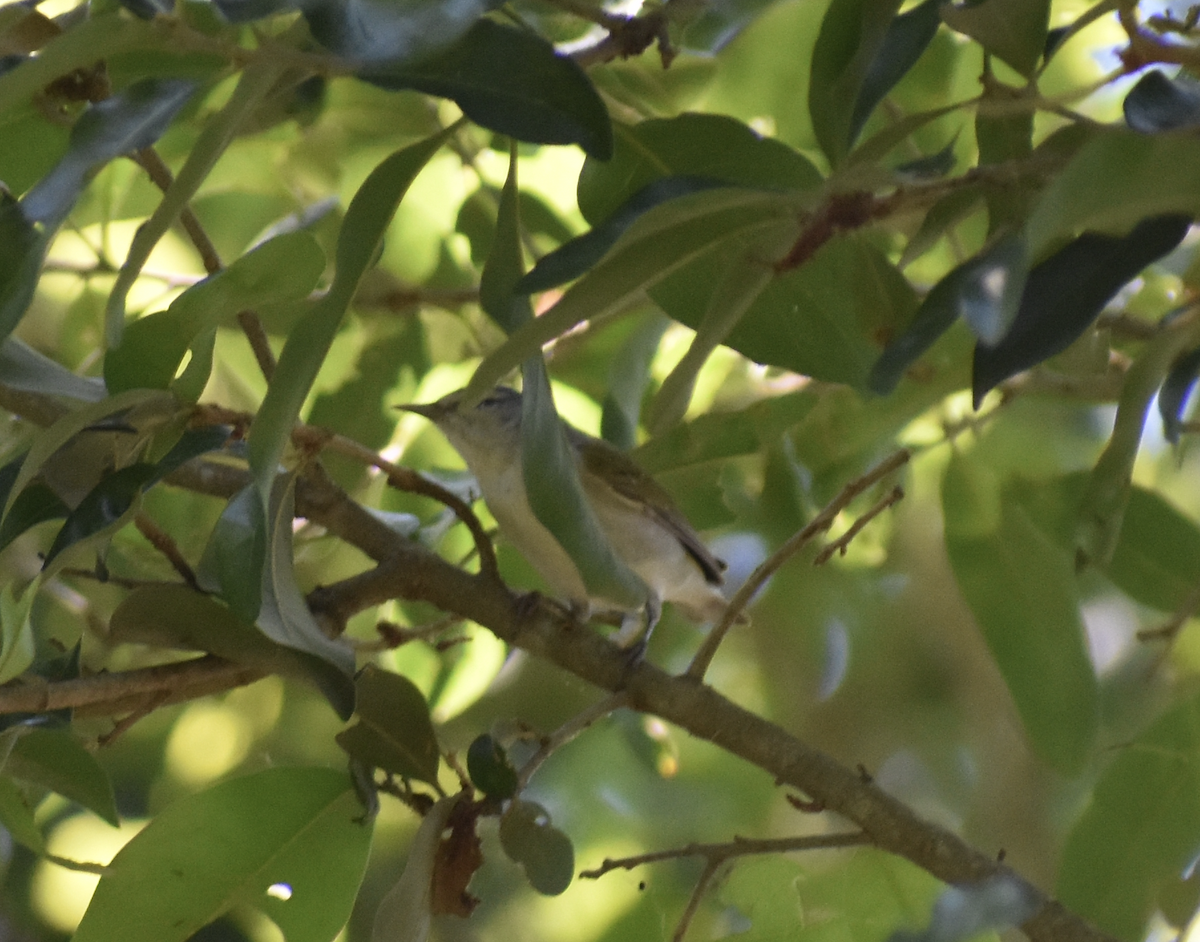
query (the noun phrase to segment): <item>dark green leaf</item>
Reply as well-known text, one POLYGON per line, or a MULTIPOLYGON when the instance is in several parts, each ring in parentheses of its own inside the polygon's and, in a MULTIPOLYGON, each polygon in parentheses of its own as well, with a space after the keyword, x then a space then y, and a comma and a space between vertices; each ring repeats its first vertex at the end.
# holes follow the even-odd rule
POLYGON ((600 224, 542 257, 533 268, 519 280, 515 287, 517 291, 527 294, 547 290, 577 278, 589 270, 603 257, 619 238, 643 213, 662 203, 680 196, 727 185, 719 181, 692 177, 664 177, 647 184, 600 224))
POLYGON ((0 192, 0 339, 6 339, 24 315, 33 297, 48 239, 45 235, 39 234, 31 219, 27 217, 22 208, 7 192, 0 192))
POLYGON ((521 228, 519 194, 517 179, 517 152, 514 145, 510 155, 510 166, 499 204, 496 228, 493 241, 480 278, 480 303, 484 310, 506 334, 511 334, 533 319, 533 312, 525 292, 516 293, 524 273, 524 264, 520 232, 521 228))
POLYGON ((1097 682, 1086 649, 1072 554, 1051 543, 1019 506, 1005 499, 988 468, 959 453, 952 458, 943 485, 946 548, 959 587, 972 611, 1014 701, 1035 752, 1049 765, 1067 775, 1078 773, 1091 751, 1099 724, 1097 682))
MULTIPOLYGON (((1013 88, 991 77, 985 85, 983 95, 975 117, 975 132, 980 165, 1007 165, 1027 159, 1032 151, 1034 103, 1030 89, 1013 88)), ((1005 178, 997 179, 984 176, 981 187, 987 201, 990 237, 1023 226, 1036 192, 1035 181, 1005 178)))
POLYGON ((834 0, 826 10, 813 52, 809 81, 808 103, 814 134, 832 166, 840 166, 848 152, 856 122, 865 122, 865 115, 858 115, 859 102, 869 112, 870 108, 863 97, 864 81, 873 68, 879 68, 878 79, 882 82, 892 70, 902 64, 903 58, 889 56, 893 69, 888 69, 885 63, 876 66, 877 58, 884 45, 900 5, 899 0, 834 0))
MULTIPOLYGON (((916 179, 933 179, 946 176, 954 167, 956 163, 955 147, 956 138, 950 141, 939 151, 930 155, 900 164, 895 167, 895 172, 905 177, 916 179)), ((961 190, 953 195, 961 195, 961 190)))
POLYGON ((290 942, 327 942, 339 933, 349 916, 367 860, 372 833, 346 773, 316 768, 275 768, 229 781, 181 799, 162 811, 118 853, 108 873, 102 878, 74 937, 75 942, 106 942, 116 937, 129 942, 182 942, 233 907, 251 906, 273 921, 290 942), (282 898, 268 890, 280 886, 290 891, 282 898))
POLYGON ((568 837, 550 824, 550 819, 544 808, 535 803, 517 800, 513 802, 508 811, 502 816, 499 829, 502 846, 509 858, 522 865, 533 888, 544 895, 559 895, 568 888, 574 876, 574 859, 573 848, 568 837))
POLYGON ((1145 133, 1155 133, 1196 126, 1200 121, 1200 84, 1183 73, 1173 79, 1157 69, 1146 72, 1128 93, 1123 104, 1125 119, 1131 129, 1145 133))
POLYGON ((1030 271, 1013 324, 1001 341, 990 346, 980 341, 975 350, 973 389, 976 405, 996 384, 1065 350, 1089 326, 1120 288, 1149 264, 1171 251, 1181 242, 1191 223, 1188 216, 1163 216, 1145 220, 1126 235, 1120 237, 1090 233, 1083 234, 1030 271))
POLYGON ((115 827, 119 822, 112 785, 93 754, 88 751, 69 729, 33 729, 19 736, 3 768, 6 774, 41 785, 89 809, 115 827))
POLYGON ((358 72, 362 79, 388 89, 411 89, 453 100, 468 118, 485 128, 528 142, 546 144, 577 144, 589 155, 606 161, 613 153, 612 127, 607 110, 585 73, 573 60, 556 52, 553 46, 532 32, 484 20, 479 20, 450 48, 428 59, 395 67, 371 67, 358 72))
POLYGON ((871 61, 860 87, 851 118, 847 147, 852 147, 871 113, 883 98, 911 69, 932 40, 940 24, 939 8, 942 0, 926 0, 894 18, 889 26, 881 44, 871 61))
POLYGON ((1178 444, 1183 422, 1183 411, 1200 374, 1200 348, 1190 352, 1175 362, 1162 386, 1158 396, 1158 407, 1163 422, 1164 436, 1170 444, 1178 444))
POLYGON ((238 617, 252 624, 257 619, 262 603, 262 582, 266 550, 266 527, 264 510, 256 488, 252 483, 244 488, 230 500, 214 528, 202 557, 199 572, 201 583, 207 590, 217 591, 238 617))
POLYGON ((1194 698, 1169 711, 1136 739, 1117 748, 1114 760, 1100 779, 1083 814, 1069 836, 1063 853, 1055 892, 1063 904, 1121 940, 1142 938, 1157 899, 1178 881, 1195 856, 1200 822, 1200 705, 1194 698))
POLYGON ((142 490, 155 476, 156 470, 153 465, 139 462, 106 475, 84 498, 78 506, 70 512, 45 557, 43 568, 47 567, 59 554, 73 545, 119 524, 132 508, 142 490))
POLYGON ((360 674, 356 682, 357 694, 356 714, 360 722, 335 736, 338 744, 352 757, 389 773, 432 783, 437 781, 440 753, 426 701, 414 684, 403 676, 369 665, 360 674))
POLYGON ((959 6, 947 4, 941 8, 942 18, 951 28, 976 40, 987 51, 997 56, 1025 77, 1032 74, 1045 48, 1050 6, 1049 0, 984 0, 959 6))
POLYGON ((54 169, 26 194, 20 205, 27 220, 44 224, 50 231, 58 228, 82 191, 88 174, 92 169, 123 154, 150 146, 164 131, 195 90, 195 83, 174 79, 144 79, 120 93, 90 107, 76 123, 71 134, 68 152, 54 169))
POLYGON ((504 750, 489 734, 482 734, 471 743, 467 753, 467 768, 473 783, 480 791, 492 798, 505 799, 511 798, 517 791, 518 779, 516 771, 504 750))
POLYGON ((294 0, 294 5, 302 9, 312 34, 321 44, 356 64, 367 67, 388 69, 426 60, 457 41, 465 34, 488 7, 486 0, 462 0, 458 3, 384 2, 380 0, 294 0))
POLYGON ((111 640, 167 648, 207 652, 254 669, 312 682, 333 704, 340 715, 348 716, 353 711, 355 694, 352 682, 341 672, 319 657, 271 641, 251 623, 240 618, 216 600, 182 585, 165 584, 138 587, 124 599, 111 616, 109 630, 111 640))
POLYGON ((689 114, 663 119, 650 119, 632 126, 618 124, 613 159, 602 161, 589 157, 580 173, 577 196, 580 210, 589 223, 598 227, 632 201, 649 184, 666 176, 700 181, 713 180, 754 189, 793 191, 812 190, 821 184, 821 174, 808 159, 778 140, 762 137, 745 124, 725 115, 689 114))

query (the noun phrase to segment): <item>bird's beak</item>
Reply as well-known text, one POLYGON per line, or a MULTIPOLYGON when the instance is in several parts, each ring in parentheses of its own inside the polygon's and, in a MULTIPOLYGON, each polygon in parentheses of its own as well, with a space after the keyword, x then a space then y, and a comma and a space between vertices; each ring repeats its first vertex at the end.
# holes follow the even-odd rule
POLYGON ((400 405, 393 407, 399 410, 415 413, 435 422, 447 411, 442 403, 432 403, 420 404, 416 403, 400 405))

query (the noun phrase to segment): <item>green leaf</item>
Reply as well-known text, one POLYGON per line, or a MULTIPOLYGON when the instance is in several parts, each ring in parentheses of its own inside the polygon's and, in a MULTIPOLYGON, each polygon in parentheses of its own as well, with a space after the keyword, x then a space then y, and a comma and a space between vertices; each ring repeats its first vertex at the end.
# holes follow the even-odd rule
POLYGON ((1025 227, 1032 259, 1042 256, 1059 241, 1086 229, 1120 236, 1148 217, 1166 215, 1200 216, 1200 180, 1190 171, 1200 160, 1200 139, 1188 134, 1146 135, 1114 128, 1095 135, 1080 148, 1063 171, 1046 187, 1025 227))
POLYGON ((147 78, 138 82, 123 91, 89 107, 73 126, 67 152, 54 169, 35 185, 20 202, 26 220, 44 225, 48 231, 56 230, 70 211, 85 185, 89 174, 97 167, 127 153, 148 147, 157 140, 196 89, 195 83, 176 79, 147 78))
POLYGON ((652 362, 670 322, 665 316, 656 312, 644 317, 613 359, 609 369, 609 386, 602 404, 600 432, 602 438, 622 450, 631 450, 637 443, 637 433, 642 399, 649 385, 652 362))
POLYGON ((577 568, 590 597, 602 599, 624 610, 635 610, 645 606, 650 595, 646 585, 616 554, 603 530, 579 480, 577 458, 567 438, 554 404, 544 361, 539 356, 530 358, 522 368, 521 455, 524 482, 530 505, 536 516, 567 553, 577 568))
POLYGON ((45 557, 43 568, 49 567, 58 555, 74 545, 90 538, 109 533, 124 525, 144 487, 155 475, 154 465, 139 462, 106 475, 83 499, 77 507, 70 512, 45 557))
MULTIPOLYGON (((357 64, 374 67, 402 66, 414 61, 427 59, 458 40, 488 8, 486 0, 464 0, 438 4, 381 2, 377 0, 290 0, 286 5, 300 8, 315 39, 327 48, 357 64)), ((230 7, 240 21, 265 15, 284 5, 268 0, 259 0, 251 5, 224 1, 221 8, 230 7)))
POLYGON ((227 660, 266 672, 311 681, 346 716, 354 707, 354 687, 346 675, 321 658, 271 641, 253 623, 239 617, 216 600, 182 585, 163 584, 138 587, 125 598, 111 615, 108 634, 113 641, 211 653, 227 660))
MULTIPOLYGON (((39 434, 25 459, 9 493, 5 511, 6 520, 17 498, 37 474, 44 473, 62 448, 82 433, 90 435, 88 428, 117 415, 136 419, 136 425, 125 422, 140 436, 166 422, 176 414, 179 407, 174 397, 161 391, 129 390, 69 412, 39 434)), ((100 455, 106 444, 98 439, 96 456, 87 453, 86 458, 95 458, 95 466, 79 467, 80 476, 70 483, 75 484, 91 479, 84 492, 92 488, 105 469, 103 460, 112 461, 112 454, 100 455)), ((88 464, 79 453, 68 457, 73 465, 88 464)))
POLYGON ((87 378, 77 375, 53 360, 36 351, 18 338, 9 337, 0 342, 0 379, 5 385, 15 389, 47 395, 60 396, 87 402, 95 402, 105 398, 106 390, 104 384, 97 379, 87 378))
POLYGON ((1123 102, 1123 110, 1126 122, 1133 130, 1145 133, 1157 133, 1200 125, 1200 87, 1183 72, 1173 79, 1160 70, 1152 69, 1144 74, 1129 92, 1123 102))
POLYGON ((634 125, 617 124, 613 157, 606 161, 589 157, 579 174, 577 197, 580 210, 587 221, 597 228, 656 180, 671 177, 713 181, 754 189, 794 191, 815 190, 822 182, 821 174, 808 159, 775 138, 763 137, 742 122, 725 115, 687 113, 670 118, 650 119, 634 125))
POLYGON ((549 815, 543 807, 533 802, 515 800, 501 818, 499 832, 502 847, 511 860, 521 864, 532 887, 540 893, 551 896, 559 895, 569 887, 574 875, 574 853, 570 840, 565 834, 551 825, 549 815))
POLYGON ((588 232, 569 241, 542 257, 530 271, 522 277, 516 287, 521 293, 533 293, 547 290, 578 278, 592 268, 640 216, 654 207, 677 197, 727 185, 719 181, 690 177, 664 177, 647 184, 611 215, 588 232))
MULTIPOLYGON (((267 637, 283 645, 315 656, 327 662, 347 678, 354 676, 355 653, 345 641, 328 637, 315 619, 298 587, 294 566, 293 532, 295 477, 280 474, 272 488, 266 518, 267 529, 266 562, 262 579, 262 605, 256 623, 267 637)), ((345 695, 345 688, 338 690, 324 683, 323 688, 339 715, 346 719, 353 708, 353 699, 345 695)))
POLYGON ((335 736, 338 743, 351 757, 392 774, 436 784, 440 757, 439 747, 425 699, 413 683, 403 676, 369 665, 360 674, 356 682, 357 696, 356 714, 359 722, 335 736))
POLYGON ((696 334, 683 357, 663 382, 648 411, 647 422, 651 436, 660 435, 681 421, 687 412, 700 371, 717 347, 728 340, 752 306, 775 276, 775 272, 761 261, 783 253, 795 237, 795 227, 789 222, 781 224, 777 232, 766 234, 750 244, 733 245, 728 251, 727 260, 696 328, 696 334))
POLYGON ((496 225, 491 247, 484 265, 480 280, 480 303, 486 313, 505 333, 510 335, 533 319, 533 313, 525 292, 516 293, 525 271, 521 243, 520 201, 517 174, 517 151, 514 145, 510 152, 509 169, 498 207, 496 225))
POLYGON ((1130 493, 1133 469, 1150 405, 1175 359, 1184 351, 1200 343, 1200 322, 1193 316, 1181 328, 1161 331, 1145 348, 1126 373, 1111 437, 1092 472, 1080 506, 1076 535, 1077 559, 1081 563, 1105 567, 1112 558, 1119 536, 1130 493))
POLYGON ((855 102, 846 146, 852 146, 873 110, 916 63, 935 35, 940 24, 939 10, 942 0, 925 0, 918 5, 895 17, 889 26, 881 44, 868 66, 855 102))
POLYGON ((1164 436, 1169 443, 1178 445, 1183 423, 1183 412, 1200 375, 1200 347, 1181 356, 1172 366, 1158 394, 1159 413, 1162 419, 1164 436))
POLYGON ((155 246, 194 196, 238 131, 264 96, 271 91, 287 66, 272 57, 261 57, 251 60, 244 70, 232 94, 221 110, 212 116, 189 152, 188 157, 152 214, 139 226, 115 280, 106 305, 105 335, 109 347, 119 347, 125 323, 125 302, 128 294, 155 246))
POLYGON ((644 214, 595 268, 571 287, 555 306, 517 331, 481 363, 469 384, 467 398, 480 397, 531 356, 539 354, 543 345, 587 319, 597 319, 631 310, 646 290, 725 240, 778 226, 780 219, 789 218, 788 205, 779 195, 722 189, 695 194, 665 203, 644 214))
POLYGON ((119 820, 111 783, 93 754, 86 750, 74 733, 66 729, 32 729, 19 736, 3 768, 6 774, 43 786, 87 808, 114 826, 118 826, 119 820))
POLYGON ((31 607, 36 594, 37 585, 25 586, 18 596, 16 583, 12 582, 0 589, 0 685, 26 672, 33 662, 35 655, 35 645, 30 616, 31 607))
POLYGON ((900 4, 899 0, 833 0, 825 12, 813 52, 809 80, 808 103, 814 134, 833 167, 839 166, 844 160, 851 144, 856 121, 866 121, 855 113, 861 98, 865 79, 875 66, 900 4))
POLYGON ((36 822, 34 815, 36 807, 27 797, 26 790, 21 788, 8 776, 0 776, 0 827, 6 830, 13 840, 39 855, 45 853, 45 842, 41 831, 36 822))
POLYGON ((976 40, 988 52, 998 57, 1024 76, 1031 76, 1043 52, 1046 42, 1050 5, 1049 0, 983 0, 979 2, 956 6, 948 3, 941 8, 942 19, 953 29, 976 40))
POLYGON ((48 234, 39 232, 17 202, 6 192, 0 192, 0 337, 7 342, 8 336, 22 319, 33 297, 49 238, 48 234))
POLYGON ((312 768, 276 768, 223 783, 169 805, 120 851, 101 880, 74 938, 74 942, 106 942, 117 937, 130 942, 181 942, 235 906, 251 905, 277 924, 289 942, 328 942, 343 928, 349 916, 370 850, 371 828, 344 772, 312 768))
POLYGON ((296 301, 307 297, 316 285, 324 267, 324 256, 311 234, 302 230, 276 236, 244 255, 227 268, 189 288, 166 309, 133 322, 125 328, 121 345, 108 351, 104 366, 106 387, 113 393, 133 388, 169 389, 186 352, 201 334, 228 320, 234 313, 270 302, 296 301))
POLYGON ((817 403, 817 396, 811 391, 806 390, 759 401, 744 409, 727 412, 712 412, 676 426, 665 435, 652 439, 632 453, 640 466, 652 473, 691 467, 701 463, 755 454, 768 445, 775 443, 786 430, 802 422, 817 403))
POLYGON ((1098 727, 1097 681, 1087 654, 1072 557, 1047 539, 1019 506, 1004 498, 989 470, 966 455, 955 454, 946 472, 942 493, 946 547, 955 577, 1013 698, 1035 752, 1048 764, 1066 775, 1077 774, 1090 754, 1098 727))
POLYGON ((265 512, 255 484, 249 484, 232 497, 217 522, 202 556, 198 574, 202 586, 211 591, 217 591, 238 617, 252 623, 257 619, 262 603, 262 584, 266 555, 267 536, 265 512))
MULTIPOLYGON (((821 380, 864 387, 879 351, 879 338, 888 336, 908 325, 918 305, 912 288, 882 253, 866 239, 851 235, 828 242, 804 265, 773 278, 726 337, 724 343, 754 361, 780 367, 821 380)), ((669 315, 695 329, 715 292, 721 269, 718 258, 727 251, 728 242, 650 290, 651 297, 669 315)))
POLYGON ((1033 268, 1024 284, 1019 307, 1007 333, 989 344, 982 337, 973 359, 973 393, 976 407, 988 391, 1004 380, 1065 350, 1085 331, 1119 290, 1146 266, 1178 247, 1191 225, 1189 216, 1161 216, 1142 221, 1123 237, 1085 233, 1033 268))
POLYGON ((467 753, 467 767, 473 785, 491 798, 504 799, 511 798, 516 792, 518 785, 517 773, 503 748, 489 734, 482 734, 471 743, 467 753))
POLYGON ((1125 940, 1141 939, 1157 899, 1180 881, 1183 872, 1195 858, 1197 838, 1200 834, 1200 704, 1193 698, 1166 713, 1136 739, 1119 747, 1115 759, 1098 781, 1087 808, 1067 838, 1054 895, 1066 906, 1105 931, 1125 940))
POLYGON ((337 266, 333 282, 324 298, 314 303, 290 333, 262 405, 249 431, 249 459, 261 494, 266 495, 303 404, 309 392, 362 277, 375 260, 385 232, 398 205, 419 172, 443 144, 448 132, 444 131, 392 154, 377 166, 355 194, 341 226, 336 254, 337 266))
POLYGON ((519 140, 543 144, 577 144, 588 154, 604 161, 613 154, 613 134, 607 110, 587 75, 572 59, 557 52, 551 44, 532 32, 481 18, 451 48, 418 62, 386 67, 371 66, 358 72, 361 79, 387 89, 410 89, 453 100, 468 118, 481 126, 519 140))

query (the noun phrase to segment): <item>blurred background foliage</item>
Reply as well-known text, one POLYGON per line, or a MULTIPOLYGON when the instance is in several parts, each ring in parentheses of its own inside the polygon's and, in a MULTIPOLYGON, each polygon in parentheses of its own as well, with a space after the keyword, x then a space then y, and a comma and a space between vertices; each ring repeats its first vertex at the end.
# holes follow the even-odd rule
MULTIPOLYGON (((697 430, 699 461, 680 437, 638 435, 641 456, 740 578, 811 518, 841 486, 900 445, 914 450, 902 500, 821 567, 808 551, 782 568, 723 647, 707 679, 722 693, 852 766, 861 764, 883 788, 1126 938, 1168 938, 1192 920, 1200 887, 1178 852, 1200 848, 1200 808, 1194 794, 1145 794, 1145 783, 1197 782, 1193 697, 1200 668, 1195 596, 1200 570, 1198 460, 1188 434, 1169 446, 1155 417, 1143 424, 1133 475, 1141 503, 1111 565, 1074 572, 1070 515, 1111 434, 1121 381, 1096 394, 1087 383, 1139 355, 1155 325, 1196 291, 1193 242, 1129 282, 1107 308, 1107 321, 1072 344, 1034 381, 991 394, 972 409, 969 326, 958 322, 886 397, 867 390, 866 373, 935 282, 989 244, 1001 197, 986 192, 955 207, 893 287, 878 284, 873 257, 891 273, 932 213, 912 208, 830 244, 848 256, 773 304, 768 317, 785 325, 789 304, 830 305, 831 340, 799 335, 795 358, 816 358, 817 380, 719 348, 698 371, 682 427, 697 430), (1159 781, 1135 766, 1127 793, 1106 775, 1145 748, 1150 729, 1179 767, 1159 781), (1060 602, 1087 634, 1043 636, 1039 618, 1060 602), (1127 855, 1102 873, 1089 841, 1127 855), (1179 614, 1170 639, 1138 640, 1179 614), (1087 692, 1057 696, 1076 680, 1087 692)), ((841 190, 891 187, 894 167, 937 156, 933 175, 959 175, 985 161, 972 108, 950 109, 862 159, 856 176, 822 145, 811 116, 809 79, 826 0, 734 0, 708 4, 670 37, 679 54, 667 70, 655 52, 591 65, 587 73, 617 125, 615 170, 571 146, 518 145, 524 244, 532 260, 603 220, 644 180, 618 178, 646 140, 676 173, 820 177, 838 169, 841 190), (647 123, 688 112, 722 115, 800 156, 748 165, 717 125, 672 130, 658 146, 647 123)), ((505 337, 478 306, 479 275, 491 249, 510 148, 505 134, 460 124, 405 194, 305 402, 305 419, 450 483, 462 463, 432 427, 393 405, 429 401, 462 385, 505 337)), ((303 228, 323 251, 328 287, 347 206, 379 161, 456 120, 454 103, 341 75, 280 82, 254 105, 190 204, 226 265, 271 234, 303 228)), ((242 689, 154 710, 97 750, 113 719, 78 715, 70 726, 111 780, 119 829, 76 801, 17 778, 50 855, 104 863, 142 825, 182 798, 244 773, 291 766, 345 767, 340 720, 317 691, 274 675, 242 689)), ((697 842, 821 831, 829 823, 797 811, 762 772, 653 718, 618 710, 551 757, 525 790, 572 840, 577 871, 611 858, 697 842)), ((692 938, 875 940, 924 923, 940 884, 905 861, 862 849, 747 859, 723 872, 691 926, 692 938)), ((550 732, 597 699, 595 690, 467 623, 449 625, 444 648, 419 641, 371 654, 378 621, 421 627, 443 616, 427 605, 397 600, 356 616, 347 629, 361 656, 410 679, 427 699, 441 747, 462 757, 482 732, 513 744, 517 728, 550 732)), ((13 336, 82 377, 103 374, 107 300, 134 236, 161 196, 134 161, 110 160, 86 184, 51 245, 34 297, 13 336)), ((575 882, 559 897, 538 896, 483 824, 484 862, 471 887, 482 902, 469 921, 438 919, 436 938, 601 940, 669 938, 701 869, 692 858, 575 882)), ((710 286, 689 275, 659 284, 621 316, 585 323, 546 350, 558 408, 567 421, 598 435, 614 394, 648 402, 686 352, 710 286)), ((36 665, 77 648, 86 672, 128 670, 168 659, 162 650, 110 641, 106 628, 131 579, 177 579, 175 572, 137 528, 124 525, 102 552, 109 582, 88 578, 97 551, 89 543, 39 588, 29 616, 36 665)), ((114 90, 151 76, 189 77, 200 85, 154 146, 176 172, 234 91, 230 51, 302 31, 294 14, 232 26, 211 5, 182 1, 150 25, 179 20, 212 45, 172 46, 167 28, 144 41, 96 46, 114 90)), ((1067 123, 1117 122, 1136 75, 1118 75, 1128 38, 1111 10, 1074 32, 1036 78, 1045 108, 1015 112, 1035 146, 1067 123)), ((97 879, 41 859, 10 831, 1 831, 0 939, 66 939, 78 924, 97 879)), ((917 114, 976 98, 985 69, 981 44, 943 25, 861 129, 864 142, 917 114)), ((0 84, 0 176, 13 196, 25 194, 61 160, 81 102, 47 87, 23 100, 0 84)), ((472 541, 435 502, 398 491, 343 454, 326 455, 328 473, 364 505, 445 528, 437 549, 451 561, 468 557, 472 541)), ((367 939, 379 900, 398 877, 419 818, 385 797, 346 940, 367 939)), ((216 328, 213 367, 200 401, 255 413, 268 389, 243 331, 228 317, 216 328)), ((130 317, 161 311, 206 273, 188 238, 173 228, 158 242, 126 299, 130 317)), ((147 489, 140 506, 195 564, 226 504, 175 487, 147 489)), ((369 562, 358 550, 298 520, 294 564, 302 590, 352 576, 369 562)), ((502 12, 569 49, 593 43, 597 29, 572 4, 514 0, 502 12)), ((0 585, 19 586, 36 576, 56 529, 40 524, 0 554, 0 585)), ((704 633, 668 609, 647 656, 670 671, 683 670, 704 633)), ((69 36, 86 12, 56 1, 0 7, 5 53, 22 55, 20 18, 35 8, 69 36)), ((240 905, 196 939, 277 939, 264 915, 240 905)), ((304 312, 292 302, 257 306, 276 353, 304 312)), ((19 458, 40 433, 33 423, 5 414, 1 462, 19 458)), ((501 571, 513 587, 538 588, 537 574, 500 540, 501 571)), ((1080 21, 1089 4, 1054 0, 1045 20, 1052 30, 1080 21)), ((99 0, 85 14, 146 32, 150 24, 99 0)), ((1024 81, 1011 64, 989 56, 988 80, 1016 89, 1024 81)), ((836 536, 879 495, 870 493, 835 525, 836 536)), ((0 611, 11 634, 16 601, 0 611)))

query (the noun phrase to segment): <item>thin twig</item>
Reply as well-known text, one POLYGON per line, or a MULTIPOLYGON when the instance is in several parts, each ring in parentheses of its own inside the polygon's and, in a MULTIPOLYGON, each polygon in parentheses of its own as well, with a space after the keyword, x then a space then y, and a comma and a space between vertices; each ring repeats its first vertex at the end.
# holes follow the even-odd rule
POLYGON ((300 439, 319 432, 322 436, 329 435, 323 442, 322 447, 376 468, 385 474, 390 485, 398 489, 428 497, 438 501, 449 507, 467 527, 471 534, 480 557, 481 570, 490 578, 501 581, 494 548, 478 518, 466 503, 448 490, 408 468, 396 465, 352 439, 336 434, 330 434, 312 427, 302 427, 293 432, 293 438, 300 439))
POLYGON ((682 942, 696 914, 705 895, 726 861, 717 859, 709 859, 700 877, 697 881, 672 935, 672 942, 682 942))
POLYGON ((620 858, 606 858, 600 866, 580 873, 580 878, 597 879, 614 870, 631 870, 647 864, 695 856, 722 861, 742 856, 783 853, 821 849, 832 849, 873 844, 872 840, 862 831, 832 834, 796 836, 787 838, 755 839, 736 837, 730 842, 710 844, 693 843, 677 848, 620 858))
POLYGON ((135 524, 138 530, 169 563, 176 572, 194 591, 201 592, 196 574, 180 550, 172 536, 166 532, 143 510, 135 515, 135 524))
POLYGON ((859 495, 907 463, 912 455, 907 449, 901 449, 859 478, 847 484, 837 496, 812 520, 758 567, 734 595, 722 618, 705 639, 685 673, 686 677, 697 681, 703 678, 723 639, 750 601, 773 574, 789 559, 819 534, 829 529, 840 512, 859 495))
MULTIPOLYGON (((210 275, 220 271, 224 267, 215 248, 190 206, 184 206, 179 215, 179 220, 192 243, 197 250, 205 269, 210 275)), ((131 158, 145 170, 153 183, 165 193, 173 183, 173 176, 169 168, 153 147, 148 147, 134 153, 131 158)))
POLYGON ((832 541, 823 549, 817 555, 813 562, 814 566, 823 565, 836 554, 844 556, 849 544, 859 532, 863 529, 878 515, 901 500, 905 495, 902 487, 896 484, 891 491, 857 519, 843 535, 832 541))
POLYGON ((573 717, 548 736, 543 739, 537 752, 525 763, 518 776, 518 792, 525 788, 538 768, 555 751, 572 740, 592 724, 603 717, 628 704, 628 695, 623 691, 619 691, 593 704, 573 717))
POLYGON ((243 310, 238 313, 237 319, 250 345, 261 372, 268 383, 272 380, 276 366, 276 362, 267 333, 258 315, 253 310, 243 310))

